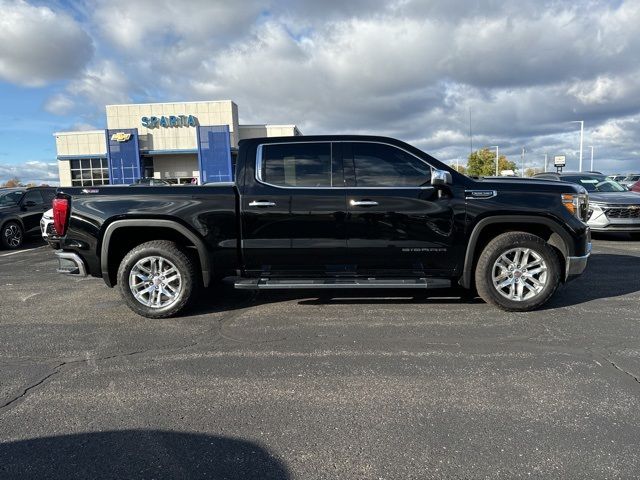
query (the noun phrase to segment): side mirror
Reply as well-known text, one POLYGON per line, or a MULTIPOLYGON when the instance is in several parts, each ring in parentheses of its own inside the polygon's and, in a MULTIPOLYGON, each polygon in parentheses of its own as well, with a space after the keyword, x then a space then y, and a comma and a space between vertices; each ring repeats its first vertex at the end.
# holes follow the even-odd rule
POLYGON ((450 173, 444 170, 438 170, 436 169, 432 171, 431 184, 433 186, 441 186, 448 185, 452 184, 452 177, 450 173))

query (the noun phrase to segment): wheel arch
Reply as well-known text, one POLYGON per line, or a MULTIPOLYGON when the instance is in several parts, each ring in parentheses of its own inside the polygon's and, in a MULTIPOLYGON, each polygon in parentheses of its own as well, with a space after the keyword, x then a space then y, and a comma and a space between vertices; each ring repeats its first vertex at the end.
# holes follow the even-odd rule
POLYGON ((566 268, 567 257, 571 255, 572 242, 570 234, 557 222, 548 218, 532 216, 519 216, 503 215, 481 219, 474 227, 470 235, 466 250, 462 277, 458 282, 465 288, 471 288, 473 283, 473 272, 480 253, 490 240, 503 233, 511 231, 520 231, 530 233, 542 237, 547 243, 558 251, 560 258, 563 263, 561 272, 566 268))
POLYGON ((7 223, 12 221, 18 223, 24 232, 25 230, 24 223, 22 219, 18 216, 12 216, 14 215, 4 218, 0 219, 0 229, 4 228, 4 227, 7 223))
POLYGON ((102 278, 110 288, 117 284, 117 272, 119 264, 128 250, 149 240, 172 240, 185 247, 192 247, 197 258, 203 284, 206 288, 209 284, 211 277, 211 264, 209 252, 202 238, 183 225, 173 220, 157 219, 122 219, 110 223, 105 229, 100 247, 100 261, 102 278), (138 235, 124 243, 124 248, 112 249, 112 243, 128 233, 137 233, 138 235))

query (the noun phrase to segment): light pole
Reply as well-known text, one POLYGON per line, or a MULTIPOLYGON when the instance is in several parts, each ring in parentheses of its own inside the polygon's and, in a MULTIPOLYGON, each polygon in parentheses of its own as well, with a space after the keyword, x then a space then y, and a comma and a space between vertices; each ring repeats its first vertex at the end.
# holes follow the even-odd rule
POLYGON ((544 168, 544 172, 547 172, 548 154, 546 153, 545 153, 544 168))
POLYGON ((499 176, 499 146, 491 146, 491 148, 495 148, 496 150, 495 171, 495 175, 498 176, 499 176))
POLYGON ((594 167, 594 146, 591 146, 589 147, 591 150, 590 167, 590 171, 593 171, 594 167))
POLYGON ((522 150, 521 158, 522 162, 522 170, 521 177, 524 177, 525 175, 525 147, 523 147, 522 150))
POLYGON ((584 125, 584 121, 580 120, 582 121, 573 121, 569 123, 580 123, 581 127, 580 128, 580 140, 579 159, 579 172, 582 172, 583 152, 583 137, 584 125))

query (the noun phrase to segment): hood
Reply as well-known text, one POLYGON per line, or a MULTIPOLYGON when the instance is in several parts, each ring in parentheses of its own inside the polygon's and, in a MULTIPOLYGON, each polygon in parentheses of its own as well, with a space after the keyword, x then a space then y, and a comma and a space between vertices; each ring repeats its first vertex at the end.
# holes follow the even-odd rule
POLYGON ((626 191, 628 192, 589 192, 589 198, 590 202, 612 204, 635 205, 640 205, 640 193, 626 191))
POLYGON ((497 190, 530 192, 543 191, 566 193, 572 192, 579 193, 586 193, 586 189, 580 185, 572 183, 546 179, 514 177, 485 177, 481 178, 471 178, 475 183, 475 187, 485 189, 493 189, 497 190))

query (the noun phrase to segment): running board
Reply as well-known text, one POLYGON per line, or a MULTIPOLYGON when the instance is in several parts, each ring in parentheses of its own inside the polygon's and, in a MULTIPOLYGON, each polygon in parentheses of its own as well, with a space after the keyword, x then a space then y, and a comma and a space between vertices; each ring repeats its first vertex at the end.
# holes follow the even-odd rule
POLYGON ((452 283, 449 279, 435 278, 400 279, 379 279, 375 278, 363 279, 347 279, 343 278, 329 279, 262 279, 244 279, 236 281, 234 285, 235 289, 267 290, 274 289, 395 289, 417 289, 450 288, 452 283))

